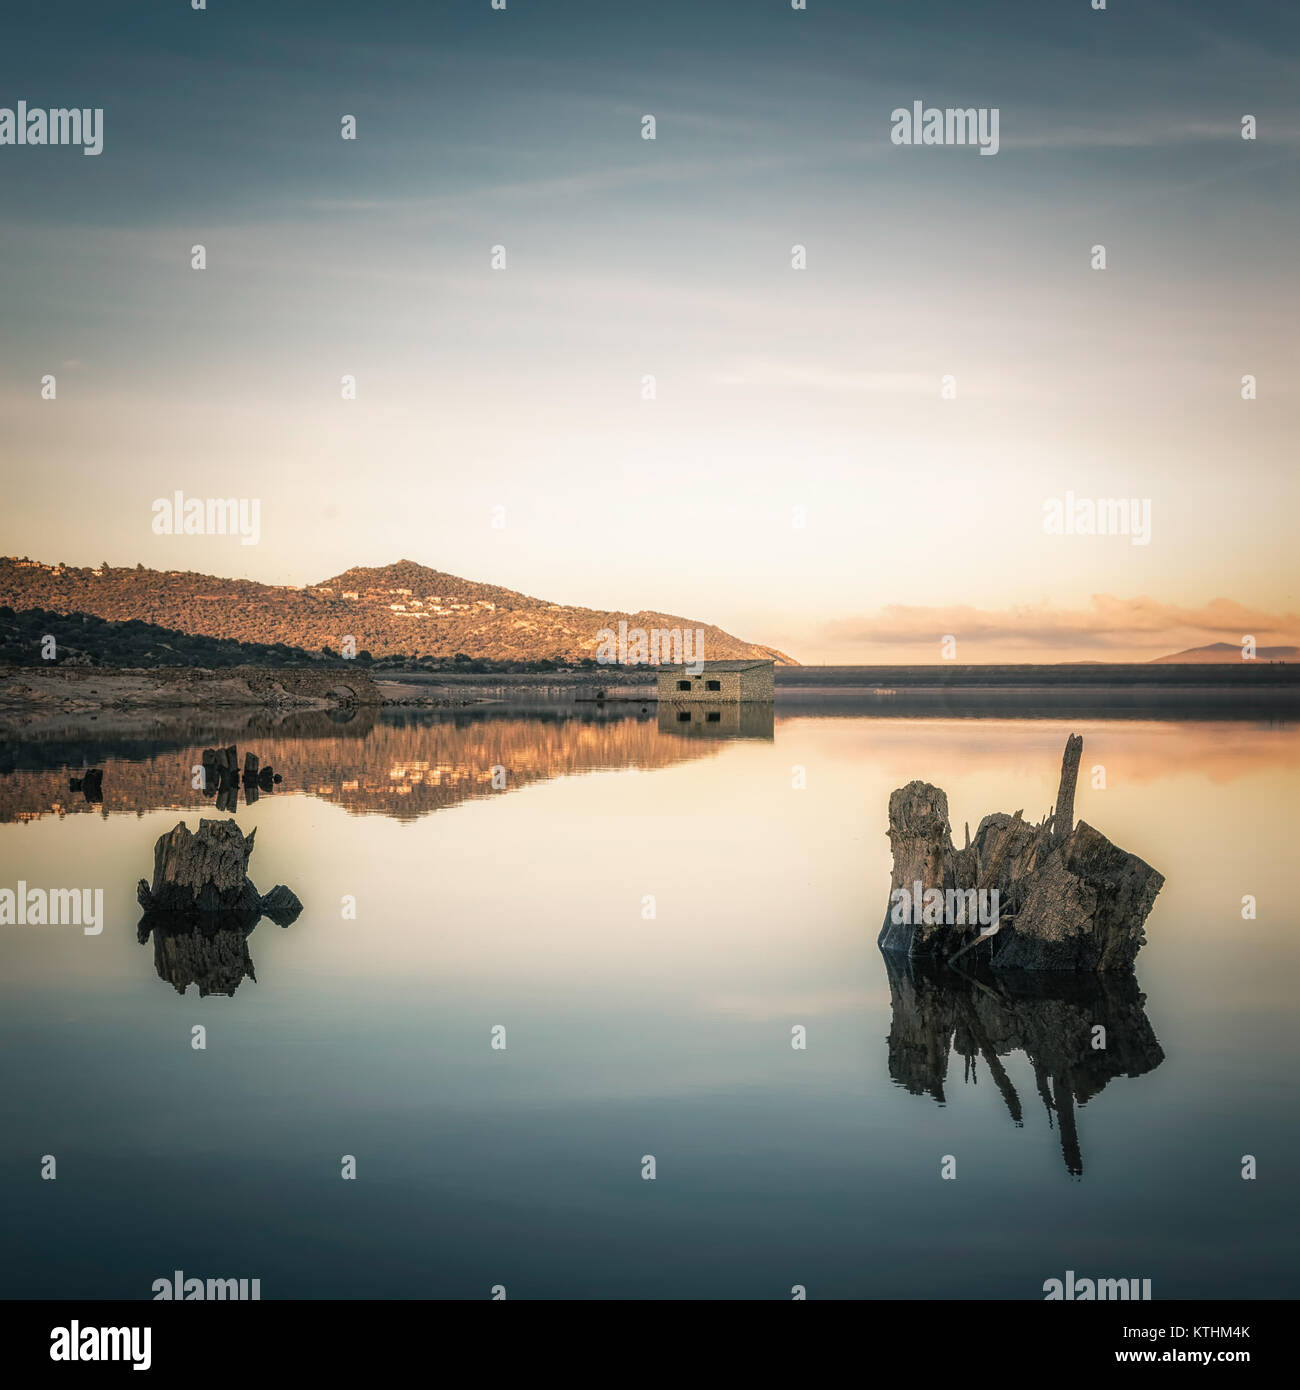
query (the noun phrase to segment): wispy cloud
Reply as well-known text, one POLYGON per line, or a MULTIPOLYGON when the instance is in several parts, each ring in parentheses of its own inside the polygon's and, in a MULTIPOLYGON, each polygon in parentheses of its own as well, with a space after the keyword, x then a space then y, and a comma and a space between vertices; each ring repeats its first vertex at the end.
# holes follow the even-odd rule
POLYGON ((889 605, 872 614, 834 621, 823 626, 821 636, 833 643, 934 646, 940 635, 953 634, 962 642, 1034 647, 1096 649, 1199 644, 1215 641, 1237 642, 1248 633, 1262 644, 1295 643, 1300 636, 1300 614, 1270 613, 1221 597, 1197 606, 1179 606, 1144 596, 1126 599, 1103 594, 1092 596, 1089 607, 1074 609, 1042 604, 995 610, 966 605, 934 606, 889 605))
MULTIPOLYGON (((1114 148, 1145 149, 1209 142, 1242 141, 1240 120, 1226 120, 1214 122, 1197 119, 1155 121, 1123 121, 1108 127, 1077 125, 1051 127, 1051 123, 1036 116, 1018 127, 1006 117, 1000 141, 1002 149, 1093 149, 1114 148)), ((1300 126, 1293 121, 1272 122, 1265 118, 1265 129, 1260 133, 1269 147, 1300 145, 1300 126)))

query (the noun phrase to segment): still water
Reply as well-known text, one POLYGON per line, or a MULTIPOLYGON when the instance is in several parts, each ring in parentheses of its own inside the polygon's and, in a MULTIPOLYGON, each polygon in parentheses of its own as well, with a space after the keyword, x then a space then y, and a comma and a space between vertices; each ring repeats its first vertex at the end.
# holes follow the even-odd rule
POLYGON ((97 937, 70 926, 0 926, 0 1296, 147 1298, 162 1277, 260 1278, 262 1297, 490 1297, 740 1297, 848 1297, 1039 1298, 1049 1277, 1148 1277, 1159 1297, 1295 1297, 1297 999, 1300 919, 1294 887, 1300 736, 1289 724, 821 716, 818 712, 684 730, 633 707, 605 713, 474 711, 401 717, 176 724, 145 737, 94 726, 7 746, 0 764, 0 886, 103 887, 106 925, 97 937), (1165 873, 1135 977, 973 983, 887 963, 874 944, 889 890, 888 793, 915 777, 945 788, 957 837, 993 810, 1047 813, 1068 732, 1086 739, 1075 814, 1165 873), (249 872, 261 892, 286 883, 306 906, 288 928, 263 919, 249 935, 139 938, 135 882, 152 874, 154 840, 181 820, 223 815, 190 784, 204 745, 254 750, 284 781, 234 814, 257 838, 249 872), (68 791, 68 775, 105 768, 102 805, 68 791), (1081 1043, 1097 1020, 1108 1029, 1105 1055, 1081 1043))

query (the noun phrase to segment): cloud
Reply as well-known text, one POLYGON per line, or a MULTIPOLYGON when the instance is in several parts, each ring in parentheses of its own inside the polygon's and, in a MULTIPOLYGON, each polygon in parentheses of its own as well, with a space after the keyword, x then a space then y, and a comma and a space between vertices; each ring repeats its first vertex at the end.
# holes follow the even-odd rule
POLYGON ((1198 606, 1184 607, 1144 596, 1126 599, 1100 593, 1092 596, 1088 608, 1071 609, 1042 604, 995 610, 965 605, 931 606, 889 605, 871 614, 825 623, 819 635, 833 643, 934 646, 940 636, 951 634, 966 642, 1035 647, 1095 648, 1101 653, 1111 648, 1141 646, 1198 645, 1214 641, 1238 642, 1249 633, 1261 644, 1295 643, 1300 637, 1300 615, 1289 613, 1272 614, 1220 597, 1198 606))
MULTIPOLYGON (((1004 131, 1000 138, 1001 148, 1042 149, 1104 149, 1108 148, 1153 149, 1177 145, 1213 142, 1236 142, 1235 149, 1242 141, 1240 117, 1215 122, 1198 119, 1154 121, 1118 121, 1112 126, 1073 125, 1057 126, 1035 120, 1020 130, 1004 131)), ((1268 144, 1289 146, 1300 143, 1300 125, 1288 120, 1267 124, 1268 144)))

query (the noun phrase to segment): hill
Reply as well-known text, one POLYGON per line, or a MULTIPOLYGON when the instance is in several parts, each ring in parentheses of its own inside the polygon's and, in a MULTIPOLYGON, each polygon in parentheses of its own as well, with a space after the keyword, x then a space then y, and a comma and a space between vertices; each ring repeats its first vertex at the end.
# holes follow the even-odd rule
POLYGON ((355 567, 313 586, 276 586, 181 571, 53 566, 26 559, 0 558, 0 604, 16 610, 44 609, 61 614, 85 614, 115 622, 135 621, 193 636, 338 654, 345 636, 376 658, 397 655, 451 659, 459 654, 495 662, 575 662, 596 657, 600 631, 625 621, 630 629, 702 629, 704 658, 763 657, 788 665, 799 664, 778 650, 746 642, 712 625, 652 610, 630 613, 565 606, 451 575, 405 560, 378 568, 355 567))
POLYGON ((137 620, 113 621, 82 613, 62 614, 42 609, 16 610, 0 605, 0 667, 73 665, 133 667, 200 667, 213 670, 239 666, 298 666, 324 662, 322 655, 287 646, 250 643, 193 635, 137 620))
MULTIPOLYGON (((1151 664, 1172 663, 1194 664, 1242 663, 1242 648, 1236 644, 1220 642, 1190 649, 1177 653, 1153 659, 1151 664)), ((1262 662, 1273 661, 1295 662, 1300 660, 1300 647, 1292 646, 1258 647, 1255 659, 1262 662)))

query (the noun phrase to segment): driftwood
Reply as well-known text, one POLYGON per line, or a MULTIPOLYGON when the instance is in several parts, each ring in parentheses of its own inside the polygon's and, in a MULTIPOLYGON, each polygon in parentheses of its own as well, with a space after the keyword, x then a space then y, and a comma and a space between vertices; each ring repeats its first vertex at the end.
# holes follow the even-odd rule
POLYGON ((972 952, 993 969, 1106 971, 1128 969, 1145 940, 1143 924, 1165 879, 1145 861, 1121 849, 1085 822, 1073 823, 1073 806, 1083 738, 1072 734, 1066 745, 1055 808, 1037 827, 1022 821, 1022 811, 987 815, 961 851, 953 846, 945 792, 917 780, 893 792, 889 805, 889 835, 893 851, 891 895, 877 943, 883 951, 953 960, 972 952), (982 926, 963 912, 955 918, 948 904, 972 890, 988 902, 997 893, 996 920, 982 926), (896 895, 915 891, 918 896, 943 897, 945 911, 899 914, 896 895))
POLYGON ((155 843, 153 884, 140 879, 136 897, 147 913, 161 913, 188 919, 208 918, 233 913, 245 919, 265 914, 282 925, 296 917, 303 905, 289 889, 279 884, 268 895, 261 895, 248 877, 248 862, 254 847, 255 830, 244 836, 235 822, 201 819, 197 833, 192 834, 182 821, 155 843))

